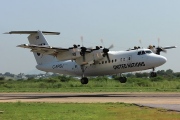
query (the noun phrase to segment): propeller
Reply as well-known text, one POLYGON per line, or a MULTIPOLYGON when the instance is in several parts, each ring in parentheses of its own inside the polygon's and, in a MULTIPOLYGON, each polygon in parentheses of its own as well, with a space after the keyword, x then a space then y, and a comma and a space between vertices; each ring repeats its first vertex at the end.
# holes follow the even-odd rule
POLYGON ((85 47, 81 47, 81 51, 80 54, 83 58, 83 62, 85 62, 85 55, 87 48, 85 47))
POLYGON ((85 62, 85 55, 87 48, 83 46, 83 36, 81 36, 81 40, 82 46, 80 49, 81 49, 80 54, 83 58, 83 62, 85 62))
POLYGON ((150 45, 149 45, 148 49, 150 49, 155 53, 159 55, 160 55, 160 52, 162 52, 166 53, 168 51, 166 49, 176 48, 176 46, 172 46, 162 47, 159 46, 160 42, 160 39, 158 37, 158 47, 157 47, 150 45))
POLYGON ((73 44, 73 47, 69 47, 69 49, 73 49, 73 52, 76 52, 77 50, 78 47, 79 49, 80 45, 73 44))
POLYGON ((158 46, 156 49, 156 54, 160 55, 160 52, 164 52, 164 53, 168 52, 163 48, 158 46))
POLYGON ((109 49, 112 49, 114 47, 113 44, 108 47, 110 48, 105 48, 104 46, 103 39, 101 39, 101 42, 104 48, 103 49, 103 57, 105 57, 106 56, 108 60, 108 62, 110 62, 109 53, 108 55, 109 49))
POLYGON ((74 44, 73 47, 74 48, 79 48, 81 46, 79 45, 74 44))
POLYGON ((82 46, 81 48, 80 45, 78 45, 74 44, 72 48, 71 46, 69 49, 73 49, 73 50, 75 53, 78 47, 80 50, 80 54, 83 58, 83 62, 85 62, 85 55, 86 51, 91 49, 92 48, 87 48, 83 46, 83 36, 79 37, 81 38, 81 42, 82 46))
POLYGON ((110 60, 108 52, 109 52, 109 49, 112 49, 114 47, 113 43, 110 47, 109 45, 109 48, 103 48, 103 57, 105 57, 106 56, 108 60, 108 62, 112 61, 110 60))

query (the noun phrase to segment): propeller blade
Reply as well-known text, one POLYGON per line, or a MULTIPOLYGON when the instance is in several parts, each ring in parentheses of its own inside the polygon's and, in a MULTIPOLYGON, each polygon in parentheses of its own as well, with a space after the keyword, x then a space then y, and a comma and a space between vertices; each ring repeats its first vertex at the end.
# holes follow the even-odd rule
POLYGON ((101 39, 101 44, 102 42, 103 47, 105 47, 104 44, 103 39, 101 39))
POLYGON ((160 38, 158 38, 158 48, 160 43, 160 38))
POLYGON ((85 55, 87 48, 85 47, 81 47, 81 52, 80 53, 83 58, 83 62, 85 62, 85 55))
POLYGON ((83 62, 85 62, 85 53, 83 56, 83 62))
POLYGON ((176 48, 176 46, 166 46, 168 47, 163 47, 163 49, 167 49, 176 48))
POLYGON ((83 36, 81 36, 81 40, 82 46, 83 48, 83 36))
POLYGON ((162 49, 162 52, 167 53, 167 49, 166 51, 163 47, 162 49))
POLYGON ((141 49, 142 47, 142 43, 141 39, 139 39, 140 47, 141 49))
POLYGON ((104 48, 103 50, 104 56, 103 54, 104 58, 106 55, 108 62, 110 62, 110 58, 108 53, 109 51, 109 49, 113 48, 113 45, 112 45, 108 48, 104 48))
POLYGON ((110 61, 109 54, 108 53, 106 54, 108 61, 109 63, 110 61))
POLYGON ((114 47, 113 43, 108 49, 112 49, 114 47))

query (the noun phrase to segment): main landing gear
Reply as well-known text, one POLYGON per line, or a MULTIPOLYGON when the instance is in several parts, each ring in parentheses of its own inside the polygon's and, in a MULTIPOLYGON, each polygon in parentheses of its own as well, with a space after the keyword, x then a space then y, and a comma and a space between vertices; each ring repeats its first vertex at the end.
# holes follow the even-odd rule
POLYGON ((127 79, 126 77, 119 77, 119 81, 122 83, 126 83, 127 79))
POLYGON ((125 76, 124 78, 121 73, 117 74, 118 78, 119 76, 118 80, 121 82, 119 83, 126 83, 127 79, 125 76))
POLYGON ((82 77, 81 80, 81 84, 87 84, 88 82, 88 78, 86 77, 82 77))
POLYGON ((88 84, 88 78, 86 77, 84 77, 84 72, 85 70, 84 65, 81 66, 82 72, 81 84, 88 84))

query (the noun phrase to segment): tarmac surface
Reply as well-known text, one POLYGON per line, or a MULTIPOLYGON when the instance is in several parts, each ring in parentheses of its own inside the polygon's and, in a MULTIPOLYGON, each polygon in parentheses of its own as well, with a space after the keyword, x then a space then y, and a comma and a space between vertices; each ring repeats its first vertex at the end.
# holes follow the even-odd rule
POLYGON ((19 102, 17 101, 24 102, 46 102, 55 103, 53 102, 60 103, 100 103, 113 102, 113 103, 117 102, 130 103, 140 106, 145 106, 155 108, 163 108, 169 110, 176 111, 180 112, 180 93, 141 93, 119 92, 121 93, 114 92, 116 93, 0 93, 0 102, 19 102))

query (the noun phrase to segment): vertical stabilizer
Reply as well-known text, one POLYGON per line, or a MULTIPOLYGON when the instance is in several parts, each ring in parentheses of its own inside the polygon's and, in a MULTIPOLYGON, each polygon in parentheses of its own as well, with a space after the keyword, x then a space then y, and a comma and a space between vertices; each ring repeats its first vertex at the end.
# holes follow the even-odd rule
MULTIPOLYGON (((28 37, 29 42, 30 44, 39 45, 47 45, 48 47, 48 43, 45 38, 43 34, 48 35, 57 35, 61 34, 58 32, 54 32, 40 31, 10 31, 12 32, 7 32, 4 34, 31 34, 28 37)), ((48 55, 43 55, 42 53, 38 53, 34 52, 32 53, 34 54, 37 64, 44 64, 55 61, 56 59, 55 57, 48 55)))
MULTIPOLYGON (((30 34, 28 37, 29 42, 30 44, 39 45, 49 45, 42 33, 41 31, 36 31, 38 32, 34 34, 30 34)), ((44 55, 39 53, 33 52, 34 56, 36 60, 37 64, 44 64, 50 62, 55 61, 55 57, 48 55, 44 55)))

